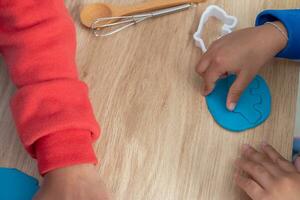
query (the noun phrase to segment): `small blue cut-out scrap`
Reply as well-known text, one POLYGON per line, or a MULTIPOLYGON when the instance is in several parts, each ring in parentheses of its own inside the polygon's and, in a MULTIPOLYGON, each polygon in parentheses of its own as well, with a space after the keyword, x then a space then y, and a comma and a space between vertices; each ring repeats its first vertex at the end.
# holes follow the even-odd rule
POLYGON ((208 108, 217 123, 224 128, 229 130, 238 132, 253 128, 261 124, 267 119, 270 114, 271 110, 271 97, 269 89, 265 81, 260 76, 256 76, 254 79, 245 90, 240 99, 236 108, 233 112, 229 111, 226 107, 226 101, 229 89, 236 78, 235 74, 227 77, 228 78, 217 80, 216 86, 214 90, 211 94, 206 97, 208 108))
POLYGON ((32 199, 39 188, 39 186, 38 181, 34 178, 25 174, 22 172, 16 169, 4 168, 0 168, 0 200, 32 200, 32 199))

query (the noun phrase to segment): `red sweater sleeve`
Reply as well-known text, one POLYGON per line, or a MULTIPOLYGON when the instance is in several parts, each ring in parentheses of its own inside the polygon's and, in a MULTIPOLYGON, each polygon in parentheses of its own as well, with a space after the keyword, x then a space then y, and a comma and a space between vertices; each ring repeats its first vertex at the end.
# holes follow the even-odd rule
POLYGON ((74 25, 64 5, 63 0, 0 0, 0 50, 8 67, 9 74, 18 89, 11 100, 11 110, 22 142, 29 153, 37 159, 40 172, 42 174, 54 169, 82 163, 97 163, 96 157, 91 144, 99 136, 99 128, 94 116, 88 97, 88 90, 86 85, 78 79, 75 62, 76 42, 74 25))

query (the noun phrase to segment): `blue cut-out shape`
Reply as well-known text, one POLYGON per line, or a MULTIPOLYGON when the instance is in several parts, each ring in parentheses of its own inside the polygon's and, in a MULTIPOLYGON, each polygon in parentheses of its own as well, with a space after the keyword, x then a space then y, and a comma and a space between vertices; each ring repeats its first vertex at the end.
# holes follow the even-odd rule
POLYGON ((22 172, 16 169, 4 168, 0 168, 0 200, 32 200, 32 199, 39 188, 39 186, 38 181, 34 178, 25 174, 22 172))
POLYGON ((206 97, 206 101, 210 112, 217 123, 222 127, 230 131, 239 132, 256 127, 263 123, 269 116, 271 112, 271 96, 270 91, 266 83, 262 77, 256 76, 254 79, 245 90, 241 96, 236 108, 233 112, 229 111, 226 106, 226 101, 229 90, 236 78, 236 75, 231 75, 226 78, 218 80, 216 86, 214 90, 211 94, 206 97))

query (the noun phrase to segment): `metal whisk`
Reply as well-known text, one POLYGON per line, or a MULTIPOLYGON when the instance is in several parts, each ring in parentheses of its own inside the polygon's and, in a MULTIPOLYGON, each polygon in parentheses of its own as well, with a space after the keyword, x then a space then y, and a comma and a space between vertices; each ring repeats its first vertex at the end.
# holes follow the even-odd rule
POLYGON ((95 36, 99 36, 103 37, 112 35, 132 26, 148 19, 160 16, 166 15, 183 11, 196 6, 195 4, 187 3, 189 4, 184 4, 182 5, 169 8, 146 13, 139 14, 130 16, 110 17, 103 18, 99 18, 94 21, 91 27, 94 32, 95 36), (111 28, 110 30, 106 31, 104 30, 107 28, 111 28))

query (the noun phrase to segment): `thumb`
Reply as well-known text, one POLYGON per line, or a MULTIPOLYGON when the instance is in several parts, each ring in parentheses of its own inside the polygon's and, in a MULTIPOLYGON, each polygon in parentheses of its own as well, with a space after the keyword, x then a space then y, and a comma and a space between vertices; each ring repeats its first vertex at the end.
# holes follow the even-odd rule
POLYGON ((227 97, 227 101, 226 105, 228 110, 233 111, 234 111, 239 100, 243 92, 247 87, 254 77, 254 75, 250 75, 249 73, 245 71, 241 71, 237 76, 236 80, 235 80, 230 89, 227 97))

